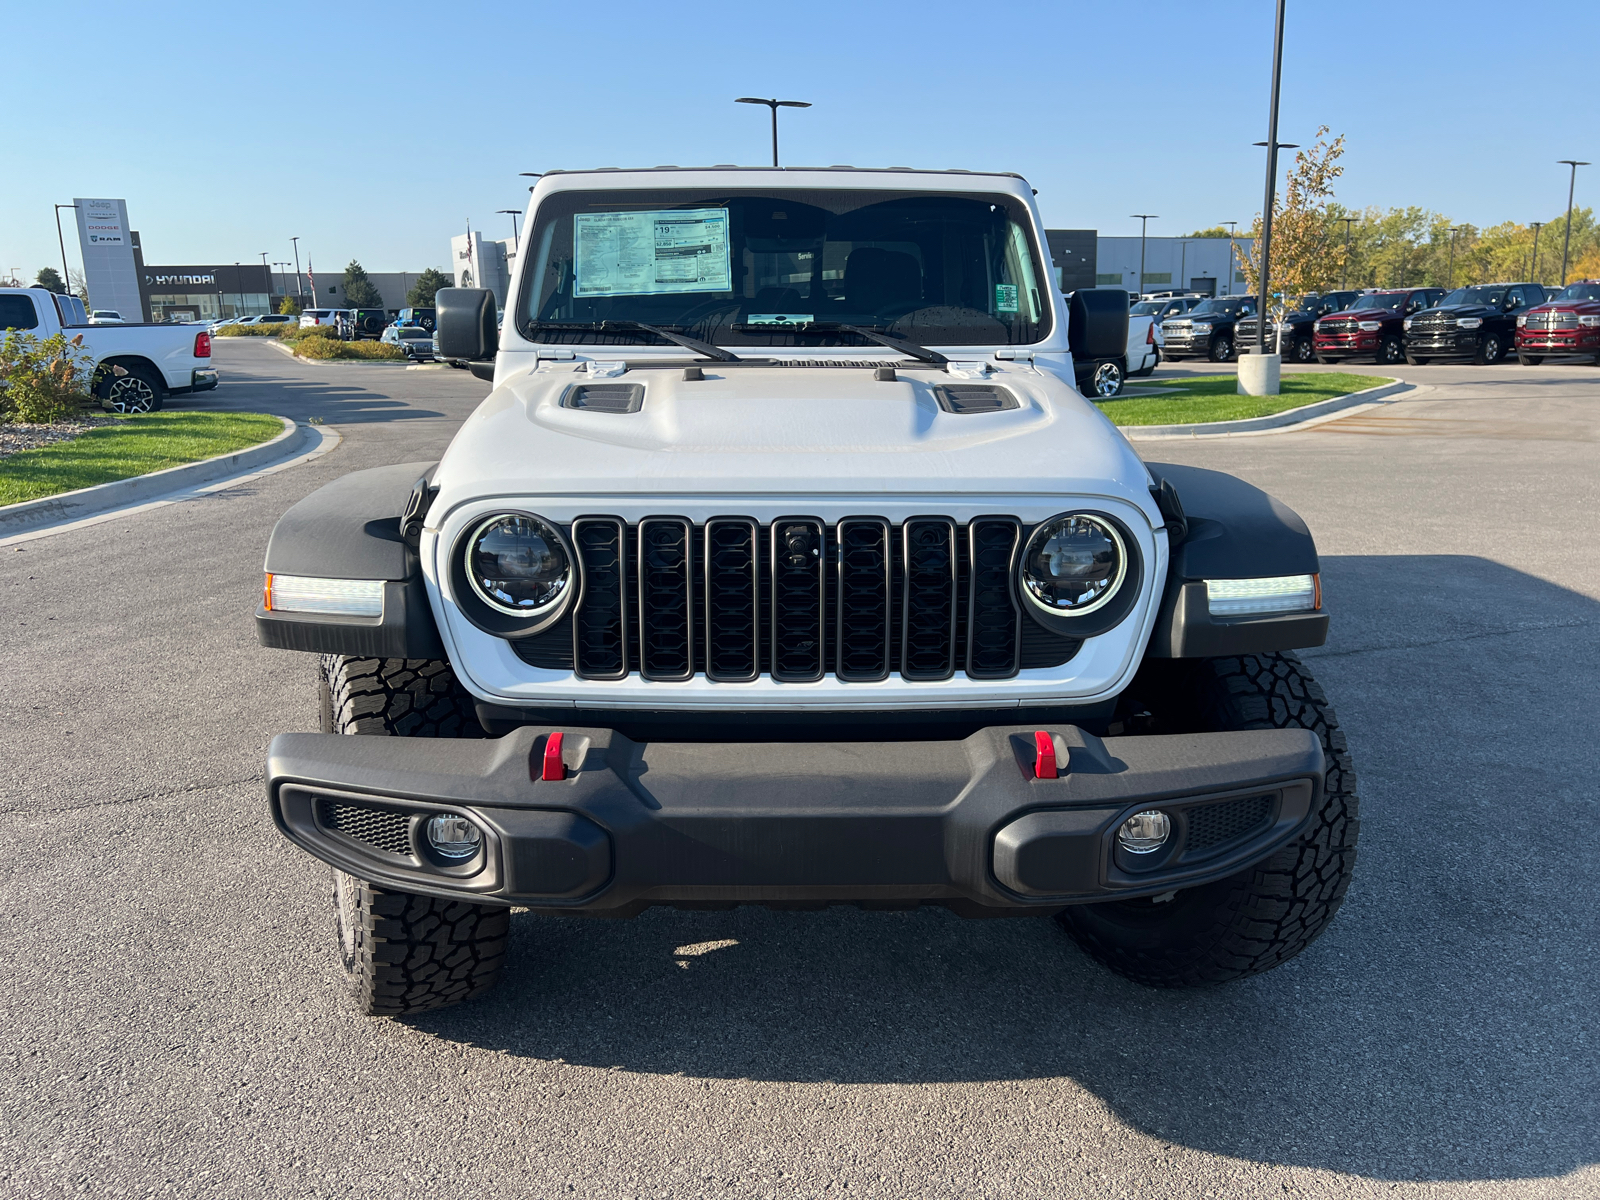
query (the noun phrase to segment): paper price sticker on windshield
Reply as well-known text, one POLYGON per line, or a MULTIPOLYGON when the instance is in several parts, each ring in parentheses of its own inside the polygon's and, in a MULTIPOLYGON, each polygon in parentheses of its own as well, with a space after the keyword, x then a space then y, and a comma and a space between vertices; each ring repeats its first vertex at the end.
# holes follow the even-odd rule
POLYGON ((731 291, 731 273, 727 209, 714 208, 656 211, 578 214, 574 216, 575 297, 585 297, 731 291))
POLYGON ((1002 313, 1014 313, 1018 311, 1018 285, 998 284, 995 288, 995 299, 996 311, 1002 313))

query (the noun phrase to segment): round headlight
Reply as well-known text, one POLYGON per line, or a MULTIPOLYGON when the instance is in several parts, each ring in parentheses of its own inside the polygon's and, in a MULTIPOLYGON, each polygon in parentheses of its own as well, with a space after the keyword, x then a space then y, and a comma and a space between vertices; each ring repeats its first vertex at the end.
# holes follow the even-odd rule
POLYGON ((464 563, 468 580, 479 597, 497 612, 519 617, 536 617, 561 603, 572 586, 573 568, 558 532, 538 518, 517 514, 492 517, 480 524, 467 541, 464 563))
POLYGON ((1031 537, 1021 571, 1025 595, 1044 611, 1064 615, 1083 615, 1097 610, 1110 601, 1120 587, 1127 572, 1128 554, 1121 535, 1108 521, 1086 514, 1072 514, 1049 521, 1031 537))

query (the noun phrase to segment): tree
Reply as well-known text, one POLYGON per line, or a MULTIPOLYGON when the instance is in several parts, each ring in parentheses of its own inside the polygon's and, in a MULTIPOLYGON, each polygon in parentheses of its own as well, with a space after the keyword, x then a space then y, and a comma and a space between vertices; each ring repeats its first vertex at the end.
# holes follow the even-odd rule
POLYGON ((57 294, 66 294, 66 285, 61 276, 53 267, 44 267, 37 273, 35 285, 57 294))
POLYGON ((343 292, 346 305, 350 307, 374 307, 383 305, 382 296, 361 265, 357 260, 352 259, 345 269, 343 281, 343 292))
POLYGON ((1229 238, 1230 234, 1228 229, 1220 225, 1198 230, 1184 236, 1191 239, 1208 238, 1229 238))
MULTIPOLYGON (((1293 296, 1325 291, 1339 284, 1344 255, 1342 240, 1334 236, 1334 215, 1331 210, 1334 181, 1344 173, 1339 161, 1345 148, 1343 134, 1328 142, 1328 126, 1320 126, 1313 146, 1298 151, 1282 192, 1274 200, 1271 278, 1274 294, 1293 296)), ((1236 244, 1235 252, 1251 293, 1259 293, 1262 218, 1259 213, 1245 237, 1252 238, 1249 249, 1236 244)))
POLYGON ((405 297, 407 306, 429 307, 434 305, 437 291, 441 288, 454 286, 452 279, 435 268, 429 267, 422 272, 405 297))
POLYGON ((286 295, 281 298, 278 310, 278 314, 298 316, 301 312, 300 306, 293 296, 286 295))
POLYGON ((89 293, 86 279, 82 271, 75 269, 70 269, 68 274, 70 293, 77 296, 84 304, 86 308, 91 308, 89 293))

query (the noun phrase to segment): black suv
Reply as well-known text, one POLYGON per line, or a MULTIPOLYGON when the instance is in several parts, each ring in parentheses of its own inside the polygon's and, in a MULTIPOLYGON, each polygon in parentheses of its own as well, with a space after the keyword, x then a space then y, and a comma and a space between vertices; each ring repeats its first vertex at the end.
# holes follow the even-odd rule
POLYGON ((1518 317, 1546 300, 1543 286, 1533 283, 1473 285, 1452 291, 1435 306, 1413 314, 1404 321, 1404 346, 1407 361, 1416 366, 1434 359, 1470 359, 1479 364, 1495 364, 1513 349, 1518 317))
POLYGON ((1162 356, 1164 360, 1174 361, 1187 357, 1205 356, 1214 362, 1231 361, 1235 356, 1236 345, 1235 326, 1240 317, 1254 314, 1255 300, 1245 295, 1206 299, 1182 316, 1166 319, 1161 324, 1163 337, 1162 356))
POLYGON ((384 308, 357 308, 346 311, 347 315, 340 317, 339 334, 343 340, 377 340, 390 323, 390 317, 384 308))
MULTIPOLYGON (((1279 331, 1281 326, 1281 353, 1286 361, 1310 363, 1316 360, 1313 339, 1314 323, 1318 318, 1345 308, 1361 294, 1357 291, 1336 291, 1323 294, 1311 294, 1295 299, 1279 324, 1269 324, 1266 331, 1268 352, 1279 352, 1279 331)), ((1258 319, 1253 314, 1238 321, 1234 329, 1237 346, 1248 349, 1255 345, 1258 334, 1258 319)))

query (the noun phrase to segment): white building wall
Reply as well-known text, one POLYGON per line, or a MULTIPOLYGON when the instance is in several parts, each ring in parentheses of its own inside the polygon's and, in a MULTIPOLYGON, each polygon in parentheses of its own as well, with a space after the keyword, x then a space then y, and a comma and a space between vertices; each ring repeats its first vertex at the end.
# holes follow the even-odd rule
MULTIPOLYGON (((1131 292, 1177 291, 1212 291, 1218 295, 1239 294, 1248 290, 1236 258, 1230 254, 1229 238, 1188 238, 1150 237, 1144 240, 1144 282, 1138 285, 1141 238, 1100 236, 1097 240, 1096 286, 1125 288, 1131 292)), ((1242 253, 1248 253, 1252 239, 1241 237, 1233 241, 1242 253)))

